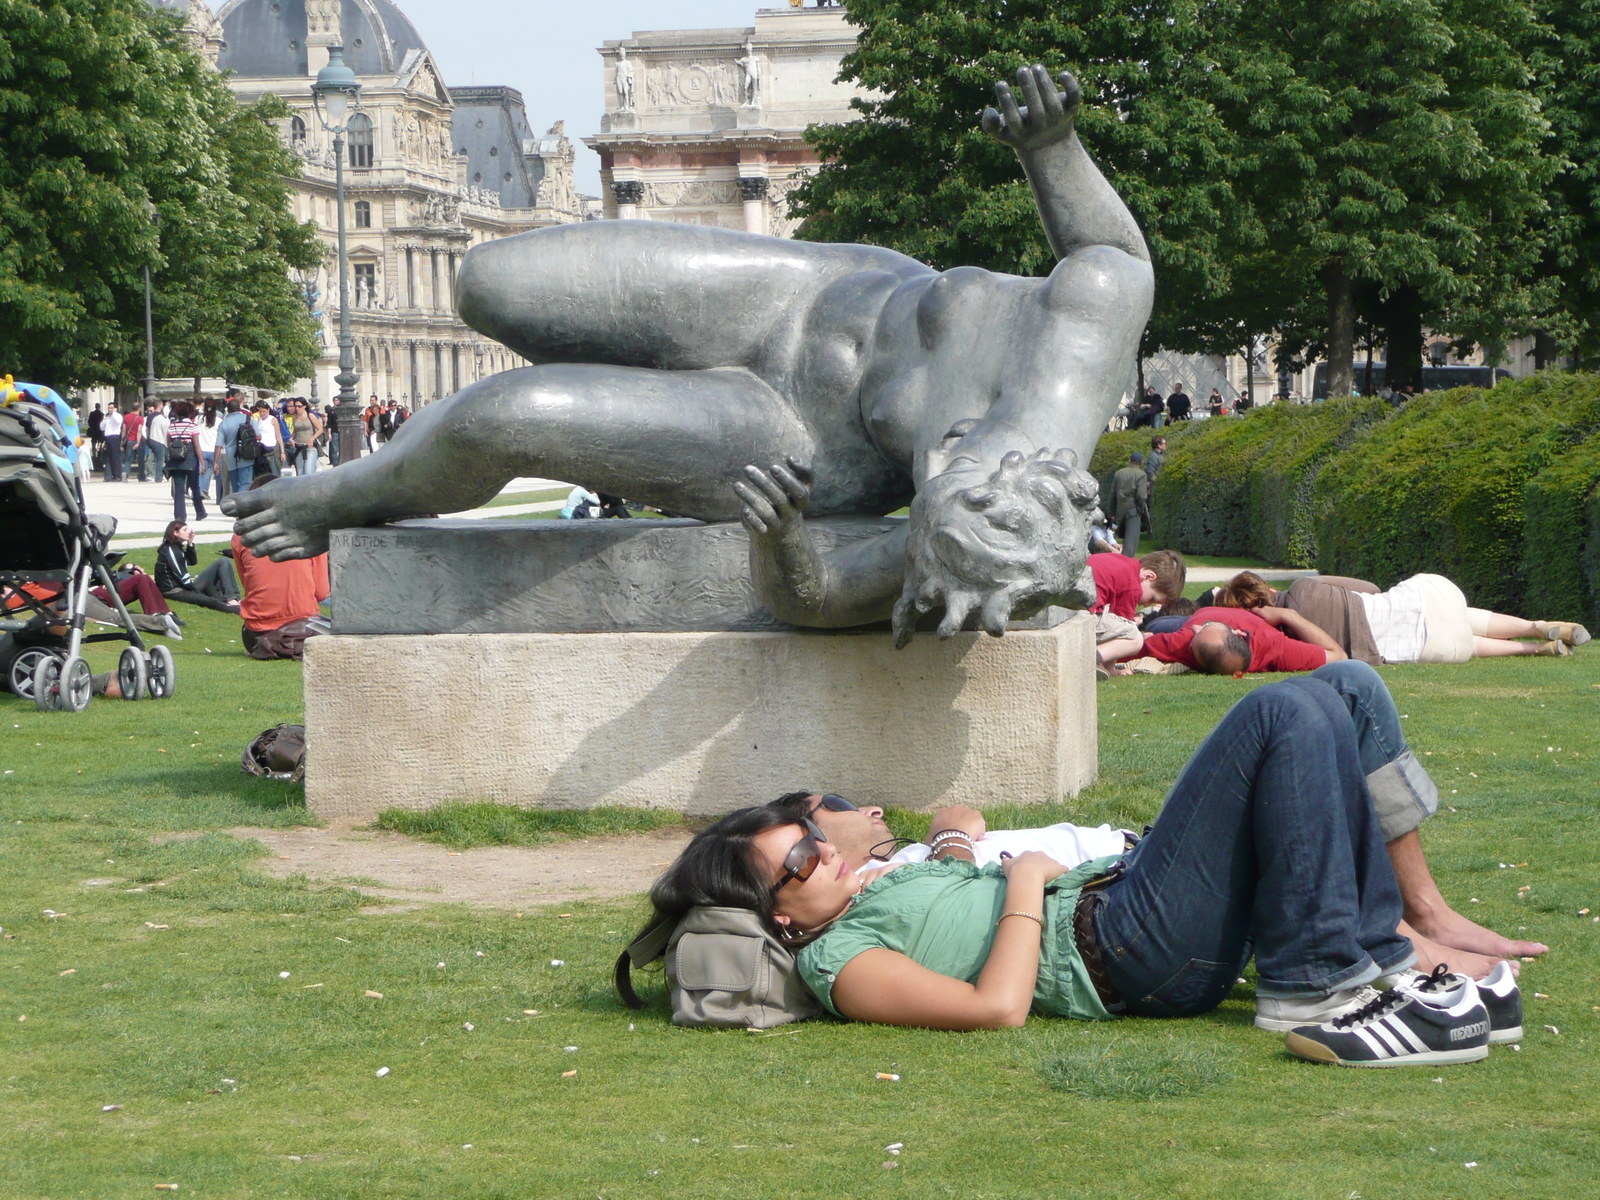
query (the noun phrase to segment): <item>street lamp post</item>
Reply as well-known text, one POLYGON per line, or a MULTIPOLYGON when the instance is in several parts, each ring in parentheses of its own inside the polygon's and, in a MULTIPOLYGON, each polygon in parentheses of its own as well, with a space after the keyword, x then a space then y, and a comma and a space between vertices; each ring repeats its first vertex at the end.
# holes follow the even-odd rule
MULTIPOLYGON (((146 370, 144 380, 144 401, 148 404, 154 400, 155 392, 151 276, 149 266, 145 265, 143 271, 144 293, 144 310, 146 345, 146 370)), ((147 214, 153 225, 159 226, 159 211, 153 203, 146 201, 147 214)))
POLYGON ((361 85, 351 68, 344 63, 342 46, 330 46, 328 64, 320 70, 312 87, 313 101, 322 128, 333 135, 333 151, 335 156, 339 293, 339 372, 335 377, 339 389, 334 408, 334 437, 337 441, 339 464, 350 463, 361 455, 364 439, 359 400, 355 385, 359 377, 356 371, 350 326, 344 178, 344 139, 352 115, 359 107, 361 85))

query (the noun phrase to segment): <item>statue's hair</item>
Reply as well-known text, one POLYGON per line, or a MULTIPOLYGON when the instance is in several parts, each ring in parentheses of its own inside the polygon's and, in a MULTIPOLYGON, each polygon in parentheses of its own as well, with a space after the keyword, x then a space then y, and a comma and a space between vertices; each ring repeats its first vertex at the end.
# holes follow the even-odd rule
POLYGON ((993 636, 1001 636, 1013 612, 1020 606, 1035 609, 1052 598, 1066 598, 1074 593, 1087 563, 1087 523, 1098 501, 1098 485, 1093 478, 1076 467, 1072 451, 1043 449, 1028 457, 1017 451, 1008 452, 991 478, 973 486, 962 472, 948 472, 928 480, 911 505, 905 586, 892 616, 897 646, 904 646, 912 636, 917 615, 942 604, 945 611, 937 632, 941 639, 958 632, 974 609, 979 610, 982 627, 993 636), (1008 492, 1024 492, 1064 525, 1075 522, 1083 535, 1033 541, 1006 553, 989 544, 976 548, 952 533, 945 515, 952 511, 983 512, 1008 492))

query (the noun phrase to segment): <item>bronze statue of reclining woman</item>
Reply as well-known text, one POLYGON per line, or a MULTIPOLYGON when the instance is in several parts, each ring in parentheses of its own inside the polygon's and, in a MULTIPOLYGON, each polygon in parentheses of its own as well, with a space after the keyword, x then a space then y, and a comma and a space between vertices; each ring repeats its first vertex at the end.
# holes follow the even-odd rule
POLYGON ((1149 255, 1135 220, 1085 152, 1073 128, 1081 92, 1069 74, 1055 82, 1038 66, 1017 71, 1020 100, 1003 81, 982 126, 1018 153, 1058 263, 1047 278, 1022 278, 965 266, 942 273, 880 246, 814 244, 648 220, 565 225, 479 245, 466 256, 457 282, 461 318, 537 365, 496 374, 418 412, 377 455, 224 500, 251 551, 280 560, 323 552, 331 529, 480 506, 517 475, 560 477, 709 522, 742 519, 752 535, 752 571, 759 596, 784 621, 838 628, 893 618, 902 643, 919 614, 943 606, 941 637, 956 632, 976 609, 983 628, 998 636, 1011 616, 1094 596, 1084 563, 1097 486, 1081 468, 1126 390, 1154 292, 1149 255), (802 517, 879 516, 911 502, 906 526, 825 556, 814 551, 802 517))

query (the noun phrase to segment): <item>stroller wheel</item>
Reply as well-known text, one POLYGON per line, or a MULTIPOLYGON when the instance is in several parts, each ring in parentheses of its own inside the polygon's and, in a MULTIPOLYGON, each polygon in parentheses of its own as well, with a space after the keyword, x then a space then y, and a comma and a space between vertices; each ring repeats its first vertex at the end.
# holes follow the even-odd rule
POLYGON ((163 645, 156 645, 149 652, 147 687, 150 697, 160 699, 169 698, 175 693, 175 663, 170 649, 163 645))
POLYGON ((40 647, 30 647, 20 651, 12 661, 8 675, 8 683, 14 694, 23 699, 30 699, 34 698, 33 683, 34 675, 41 661, 55 657, 50 650, 40 647))
POLYGON ((121 696, 125 700, 134 701, 145 697, 148 674, 145 654, 135 647, 130 646, 122 652, 118 662, 117 678, 121 696))
POLYGON ((86 711, 92 697, 92 672, 86 660, 76 656, 68 659, 61 669, 57 705, 62 711, 79 712, 86 711))
POLYGON ((32 681, 32 696, 38 709, 42 711, 54 711, 60 707, 59 687, 63 662, 52 655, 37 661, 32 681))

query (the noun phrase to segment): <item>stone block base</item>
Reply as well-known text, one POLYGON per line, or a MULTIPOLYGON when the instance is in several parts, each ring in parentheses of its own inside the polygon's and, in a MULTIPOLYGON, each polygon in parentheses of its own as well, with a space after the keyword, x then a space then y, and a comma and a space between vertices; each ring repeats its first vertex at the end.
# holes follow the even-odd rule
POLYGON ((323 636, 306 643, 307 805, 315 815, 369 818, 385 807, 423 808, 455 799, 560 808, 620 805, 719 814, 802 787, 836 792, 859 802, 925 808, 941 805, 1041 802, 1076 793, 1093 779, 1098 765, 1092 618, 1082 614, 1046 630, 1013 630, 1000 639, 964 632, 943 643, 925 633, 900 652, 884 632, 652 633, 323 636))

